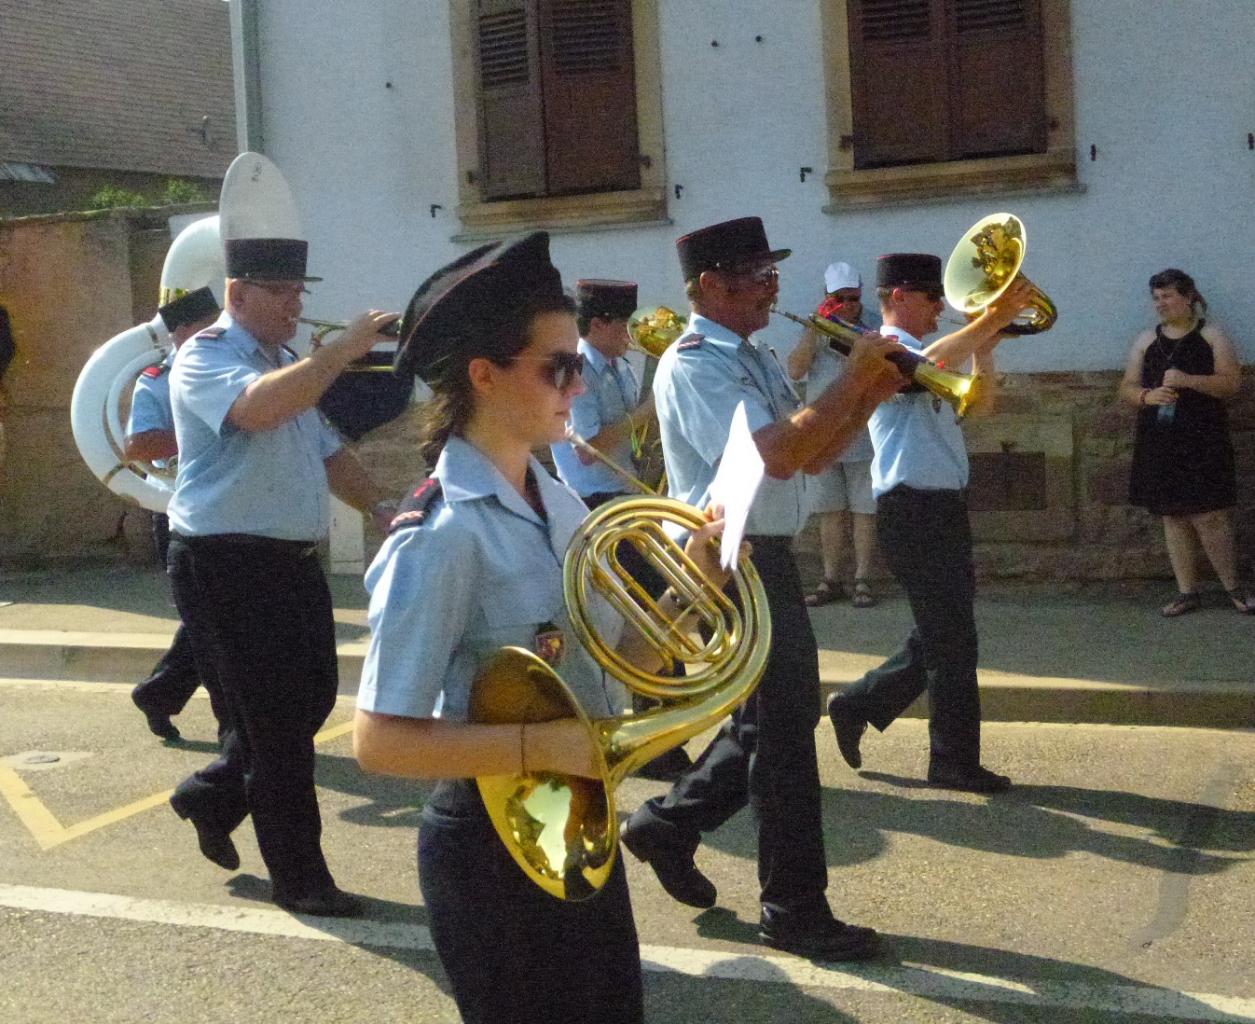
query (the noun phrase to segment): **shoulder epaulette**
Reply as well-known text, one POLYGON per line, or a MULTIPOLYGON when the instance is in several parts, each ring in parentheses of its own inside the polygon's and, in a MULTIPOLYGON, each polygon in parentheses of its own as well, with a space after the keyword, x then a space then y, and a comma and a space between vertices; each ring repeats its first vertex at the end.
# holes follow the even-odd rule
POLYGON ((212 326, 199 332, 195 337, 198 339, 205 338, 203 339, 217 340, 226 334, 226 327, 212 326))
POLYGON ((425 521, 431 507, 441 494, 441 486, 439 480, 434 477, 427 477, 401 504, 397 514, 391 521, 388 532, 390 534, 400 529, 419 526, 425 521))
POLYGON ((699 347, 705 339, 704 334, 692 334, 677 344, 677 351, 684 351, 694 349, 699 347))
POLYGON ((142 371, 141 376, 151 379, 156 379, 168 372, 169 368, 165 363, 147 367, 142 371))

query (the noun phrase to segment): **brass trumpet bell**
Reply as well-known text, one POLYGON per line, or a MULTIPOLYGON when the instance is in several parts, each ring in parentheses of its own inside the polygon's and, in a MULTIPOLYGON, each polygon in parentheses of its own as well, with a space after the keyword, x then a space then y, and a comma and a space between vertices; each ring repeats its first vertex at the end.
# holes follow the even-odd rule
POLYGON ((666 306, 642 307, 636 310, 628 320, 627 329, 634 348, 649 356, 659 359, 666 350, 686 329, 687 321, 678 313, 666 306))
POLYGON ((494 828, 517 864, 531 880, 556 898, 578 900, 595 896, 610 876, 619 845, 614 791, 624 778, 659 754, 716 724, 752 693, 765 669, 770 643, 770 621, 764 588, 747 556, 742 558, 732 579, 735 601, 714 585, 666 532, 669 524, 691 532, 704 523, 701 511, 673 499, 628 496, 608 503, 591 513, 572 539, 564 560, 564 594, 574 630, 593 660, 631 689, 663 701, 664 705, 640 714, 590 720, 557 673, 533 653, 514 646, 500 649, 477 678, 471 692, 470 720, 488 723, 532 723, 573 716, 583 722, 599 763, 599 779, 540 772, 478 777, 476 783, 494 828), (682 663, 689 675, 676 678, 642 670, 624 659, 598 631, 593 613, 605 601, 638 630, 666 664, 682 663), (694 635, 698 626, 671 619, 623 566, 617 554, 621 543, 632 544, 697 616, 704 639, 694 635))
MULTIPOLYGON (((1021 268, 1026 252, 1026 235, 1023 222, 1013 214, 1003 212, 987 216, 969 229, 955 248, 946 264, 943 281, 946 300, 950 305, 972 317, 979 314, 1000 296, 1017 278, 1022 277, 1021 268)), ((1057 318, 1057 310, 1051 299, 1034 284, 1029 309, 1004 329, 1004 333, 1014 335, 1036 334, 1051 329, 1057 318)))

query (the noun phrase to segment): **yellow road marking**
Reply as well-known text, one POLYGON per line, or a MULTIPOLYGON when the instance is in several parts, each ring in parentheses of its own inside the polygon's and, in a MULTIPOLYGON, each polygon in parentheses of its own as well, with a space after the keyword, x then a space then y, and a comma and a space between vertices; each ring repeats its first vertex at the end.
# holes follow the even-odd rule
MULTIPOLYGON (((129 818, 167 802, 174 790, 166 790, 103 813, 69 826, 63 826, 51 811, 39 799, 15 770, 7 765, 0 763, 0 793, 43 851, 47 851, 69 841, 129 818)), ((354 724, 350 721, 321 730, 314 738, 315 746, 327 743, 350 732, 354 724)))

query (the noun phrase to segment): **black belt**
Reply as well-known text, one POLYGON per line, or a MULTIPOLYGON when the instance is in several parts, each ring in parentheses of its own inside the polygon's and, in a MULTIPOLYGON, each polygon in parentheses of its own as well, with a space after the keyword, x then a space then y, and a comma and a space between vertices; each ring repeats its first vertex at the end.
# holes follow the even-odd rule
POLYGON ((256 535, 232 533, 188 536, 172 531, 172 535, 192 547, 248 547, 302 558, 311 556, 317 552, 317 541, 279 539, 256 535))

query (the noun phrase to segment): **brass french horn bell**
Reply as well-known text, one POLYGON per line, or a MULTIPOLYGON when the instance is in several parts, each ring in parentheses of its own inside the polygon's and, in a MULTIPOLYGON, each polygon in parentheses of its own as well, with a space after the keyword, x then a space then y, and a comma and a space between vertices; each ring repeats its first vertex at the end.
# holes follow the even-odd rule
MULTIPOLYGON (((1024 277, 1021 268, 1026 252, 1026 235, 1023 222, 1013 214, 1003 212, 989 215, 967 230, 946 263, 943 281, 946 300, 951 306, 972 318, 980 313, 1000 296, 1017 278, 1024 277)), ((1004 329, 1003 333, 1014 335, 1031 335, 1050 330, 1057 318, 1057 309, 1049 297, 1033 283, 1029 308, 1004 329)))
MULTIPOLYGON (((906 378, 951 405, 957 418, 963 418, 977 395, 979 377, 943 369, 923 356, 908 351, 894 352, 889 357, 906 378)), ((812 329, 828 338, 831 348, 848 356, 855 340, 864 335, 877 333, 847 322, 813 314, 804 318, 773 307, 772 312, 812 329)))
POLYGON ((666 350, 684 331, 687 325, 685 318, 667 306, 643 307, 636 310, 628 320, 627 330, 632 343, 632 347, 651 357, 659 358, 666 350))
POLYGON ((668 525, 692 532, 705 522, 700 510, 674 499, 624 496, 592 511, 570 542, 563 566, 564 596, 574 631, 592 660, 632 690, 663 701, 663 706, 627 716, 590 720, 559 675, 537 655, 518 647, 501 648, 476 679, 470 696, 470 721, 484 723, 535 723, 571 716, 583 722, 600 768, 598 780, 538 771, 476 778, 477 786, 496 832, 527 877, 557 899, 581 900, 595 895, 609 878, 619 846, 614 791, 624 778, 656 756, 718 723, 753 692, 765 668, 772 635, 765 591, 749 557, 742 556, 731 582, 735 600, 709 580, 667 531, 668 525), (682 663, 687 673, 682 679, 641 669, 622 657, 596 624, 598 607, 607 602, 629 625, 634 626, 667 667, 682 663), (624 567, 618 555, 624 542, 633 546, 698 618, 695 622, 670 617, 624 567))

